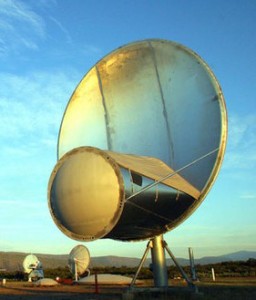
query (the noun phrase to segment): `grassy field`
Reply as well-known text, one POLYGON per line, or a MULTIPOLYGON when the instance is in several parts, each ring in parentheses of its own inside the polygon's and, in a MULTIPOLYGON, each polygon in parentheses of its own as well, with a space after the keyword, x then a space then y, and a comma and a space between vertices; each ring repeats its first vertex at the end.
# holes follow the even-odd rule
POLYGON ((196 284, 198 286, 198 290, 203 293, 203 299, 218 299, 247 300, 251 300, 256 299, 256 278, 250 278, 222 278, 214 282, 212 281, 202 281, 196 284))
POLYGON ((40 300, 44 299, 51 300, 78 300, 91 299, 117 300, 121 299, 128 300, 145 300, 154 299, 165 300, 169 299, 176 300, 194 300, 198 299, 209 300, 217 299, 218 300, 256 300, 256 278, 225 278, 214 282, 210 281, 204 281, 196 282, 195 284, 198 289, 198 293, 193 292, 187 288, 185 283, 183 281, 175 280, 169 280, 170 289, 164 291, 160 291, 157 289, 150 289, 152 286, 152 281, 145 281, 145 284, 141 287, 135 288, 132 294, 127 291, 127 286, 103 286, 99 285, 99 293, 95 293, 95 286, 75 285, 71 286, 65 285, 61 285, 53 287, 36 287, 33 285, 26 282, 9 282, 7 281, 5 286, 1 285, 0 288, 0 300, 23 300, 27 299, 40 300))

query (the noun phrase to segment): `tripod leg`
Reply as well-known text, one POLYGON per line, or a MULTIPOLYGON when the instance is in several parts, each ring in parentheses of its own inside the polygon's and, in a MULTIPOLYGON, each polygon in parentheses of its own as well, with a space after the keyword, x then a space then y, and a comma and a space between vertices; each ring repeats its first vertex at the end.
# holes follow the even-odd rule
POLYGON ((164 240, 164 246, 166 250, 172 259, 176 266, 179 270, 183 277, 186 281, 188 285, 188 286, 193 287, 194 287, 194 285, 190 279, 189 279, 187 275, 183 269, 179 264, 175 257, 169 248, 166 242, 164 240))
POLYGON ((130 283, 130 287, 133 287, 141 269, 147 257, 149 251, 152 246, 152 242, 150 240, 147 245, 146 249, 142 258, 139 265, 136 273, 132 280, 131 285, 130 283))

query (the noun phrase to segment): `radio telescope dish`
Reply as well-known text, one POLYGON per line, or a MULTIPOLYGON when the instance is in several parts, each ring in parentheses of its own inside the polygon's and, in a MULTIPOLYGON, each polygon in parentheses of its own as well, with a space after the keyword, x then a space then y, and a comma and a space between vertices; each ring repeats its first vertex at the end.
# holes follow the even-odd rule
POLYGON ((25 273, 30 273, 31 271, 32 270, 37 269, 40 264, 41 264, 36 256, 32 254, 28 254, 30 255, 27 255, 23 261, 23 268, 25 273))
POLYGON ((71 251, 69 255, 68 264, 70 270, 73 275, 75 275, 75 278, 77 282, 77 280, 79 275, 82 275, 87 269, 89 265, 90 261, 90 255, 89 251, 85 246, 81 245, 76 245, 71 251))
POLYGON ((23 261, 23 268, 25 273, 29 274, 29 279, 39 279, 44 277, 42 264, 35 255, 31 254, 28 254, 23 261))
POLYGON ((58 161, 50 177, 48 188, 48 204, 53 219, 58 227, 68 236, 74 239, 88 241, 100 238, 108 238, 126 241, 148 239, 162 234, 176 227, 189 216, 202 202, 216 178, 224 156, 227 134, 227 119, 224 99, 219 83, 207 64, 192 50, 171 41, 153 39, 132 43, 117 49, 100 60, 83 78, 74 92, 66 108, 61 124, 58 141, 58 161))

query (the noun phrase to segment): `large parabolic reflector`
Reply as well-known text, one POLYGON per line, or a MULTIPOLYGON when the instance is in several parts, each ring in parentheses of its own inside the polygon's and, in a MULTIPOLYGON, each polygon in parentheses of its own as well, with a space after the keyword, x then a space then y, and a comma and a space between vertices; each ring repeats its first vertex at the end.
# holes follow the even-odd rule
POLYGON ((219 84, 207 64, 196 53, 181 45, 170 41, 153 39, 132 43, 117 49, 100 60, 84 77, 75 90, 66 108, 60 128, 58 144, 58 161, 50 177, 48 191, 48 202, 51 214, 56 224, 65 234, 74 239, 87 241, 99 238, 108 238, 127 241, 147 239, 166 232, 175 227, 188 217, 201 203, 215 180, 223 159, 227 135, 227 119, 224 98, 219 84))

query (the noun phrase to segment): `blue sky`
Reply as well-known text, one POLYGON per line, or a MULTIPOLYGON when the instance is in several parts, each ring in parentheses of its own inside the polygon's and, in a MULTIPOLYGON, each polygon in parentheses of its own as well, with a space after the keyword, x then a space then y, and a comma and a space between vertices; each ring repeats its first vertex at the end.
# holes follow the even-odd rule
MULTIPOLYGON (((177 228, 165 235, 165 239, 177 257, 188 257, 187 247, 193 247, 195 257, 223 254, 240 250, 256 250, 256 172, 256 55, 256 2, 247 0, 228 1, 218 0, 201 0, 187 1, 183 0, 155 1, 150 0, 108 1, 70 0, 0 0, 0 176, 0 204, 1 208, 0 229, 0 251, 18 251, 38 253, 69 253, 72 247, 79 243, 68 238, 60 232, 52 221, 47 205, 47 186, 49 177, 56 160, 57 136, 63 112, 72 93, 78 83, 94 64, 105 55, 118 47, 133 41, 149 38, 162 38, 180 43, 194 50, 208 63, 220 82, 226 101, 229 125, 228 142, 224 162, 215 184, 202 204, 193 215, 177 228)), ((141 257, 147 242, 126 243, 107 240, 100 240, 86 244, 92 256, 115 255, 141 257)))

